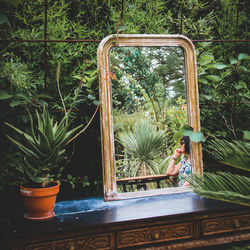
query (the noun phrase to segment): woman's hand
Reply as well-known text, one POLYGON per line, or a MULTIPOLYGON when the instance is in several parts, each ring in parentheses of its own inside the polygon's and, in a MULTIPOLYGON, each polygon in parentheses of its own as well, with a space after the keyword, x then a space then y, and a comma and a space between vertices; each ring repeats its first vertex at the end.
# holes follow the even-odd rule
POLYGON ((177 159, 180 155, 181 157, 182 152, 183 153, 181 148, 177 148, 179 149, 176 149, 173 157, 177 159))

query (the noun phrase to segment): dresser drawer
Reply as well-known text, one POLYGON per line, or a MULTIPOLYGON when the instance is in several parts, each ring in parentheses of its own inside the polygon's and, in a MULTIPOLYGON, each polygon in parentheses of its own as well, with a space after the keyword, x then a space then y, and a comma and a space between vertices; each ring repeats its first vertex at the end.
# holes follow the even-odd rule
POLYGON ((192 223, 190 222, 191 223, 187 223, 168 225, 161 226, 139 229, 133 230, 121 231, 117 233, 117 248, 126 247, 140 245, 159 242, 163 242, 182 239, 187 239, 192 238, 193 232, 192 227, 192 223))
POLYGON ((114 249, 113 245, 113 236, 111 233, 109 234, 94 235, 78 237, 67 239, 58 240, 44 243, 40 243, 29 245, 24 249, 28 250, 79 250, 85 249, 83 250, 94 249, 114 249))
POLYGON ((239 230, 250 229, 250 215, 238 215, 240 216, 220 217, 221 218, 207 219, 202 221, 202 233, 204 236, 208 235, 212 235, 226 232, 230 232, 239 230))

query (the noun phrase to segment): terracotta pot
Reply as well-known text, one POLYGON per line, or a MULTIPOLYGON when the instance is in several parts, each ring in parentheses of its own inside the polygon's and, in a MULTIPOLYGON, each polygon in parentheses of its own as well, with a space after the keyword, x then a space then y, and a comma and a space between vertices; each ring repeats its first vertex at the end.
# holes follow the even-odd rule
POLYGON ((24 205, 26 211, 24 215, 24 217, 30 220, 35 220, 39 221, 44 220, 48 220, 54 217, 56 215, 53 211, 57 195, 59 191, 60 184, 54 181, 50 183, 53 185, 51 187, 43 188, 29 188, 21 185, 20 188, 20 192, 23 197, 24 205))

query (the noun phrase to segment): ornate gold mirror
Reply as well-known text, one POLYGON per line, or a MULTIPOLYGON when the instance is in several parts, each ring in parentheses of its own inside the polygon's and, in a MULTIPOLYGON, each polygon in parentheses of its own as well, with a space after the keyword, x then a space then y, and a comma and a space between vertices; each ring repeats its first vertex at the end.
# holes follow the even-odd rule
MULTIPOLYGON (((102 159, 104 183, 104 197, 105 201, 181 192, 189 190, 177 186, 175 178, 167 177, 165 173, 170 160, 174 151, 179 145, 182 125, 188 124, 196 131, 200 131, 199 108, 195 50, 191 41, 186 37, 179 35, 111 35, 102 40, 98 48, 98 62, 100 89, 101 114, 102 159)), ((191 142, 191 167, 193 173, 202 173, 202 159, 201 144, 191 142)))

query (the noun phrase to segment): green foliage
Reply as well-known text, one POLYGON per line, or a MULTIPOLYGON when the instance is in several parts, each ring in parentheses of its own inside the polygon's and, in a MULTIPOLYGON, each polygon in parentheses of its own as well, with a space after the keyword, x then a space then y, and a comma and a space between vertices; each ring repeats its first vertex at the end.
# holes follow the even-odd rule
MULTIPOLYGON (((224 172, 217 172, 215 173, 204 173, 205 176, 193 175, 188 179, 194 191, 198 194, 206 197, 250 206, 250 178, 242 175, 235 174, 224 172)), ((236 168, 245 170, 250 172, 250 164, 249 166, 250 158, 250 143, 241 141, 229 142, 225 140, 220 140, 218 139, 210 142, 209 150, 214 158, 226 164, 236 168)))
POLYGON ((146 120, 142 120, 137 122, 134 126, 133 131, 125 132, 119 134, 118 139, 119 143, 124 147, 124 158, 122 161, 122 171, 130 176, 140 175, 140 173, 144 173, 144 175, 153 174, 158 174, 158 164, 157 159, 159 159, 160 153, 163 146, 165 134, 164 131, 157 131, 156 127, 152 126, 146 120))
POLYGON ((191 180, 189 180, 194 192, 202 196, 209 198, 216 199, 229 202, 250 206, 250 178, 243 176, 238 175, 224 172, 218 172, 214 173, 204 173, 204 177, 193 175, 191 180))
POLYGON ((206 53, 200 53, 198 61, 198 66, 199 86, 201 94, 200 97, 200 102, 208 105, 212 108, 202 106, 201 113, 201 124, 207 129, 209 134, 215 134, 222 137, 232 139, 242 138, 243 130, 247 130, 247 123, 239 123, 240 120, 244 120, 249 121, 249 117, 248 113, 249 109, 249 100, 250 96, 248 84, 249 78, 249 73, 247 66, 249 63, 249 57, 246 53, 241 53, 236 57, 230 56, 224 59, 225 62, 216 61, 213 54, 204 52, 206 53))
POLYGON ((205 142, 206 140, 202 132, 194 132, 192 127, 186 124, 182 127, 182 132, 184 136, 189 136, 190 140, 197 143, 201 142, 205 142))
POLYGON ((65 148, 66 146, 75 134, 82 126, 82 125, 70 130, 67 124, 68 124, 67 118, 66 116, 61 120, 59 124, 53 120, 50 116, 48 111, 44 106, 43 112, 40 116, 36 110, 37 125, 36 134, 34 128, 33 119, 30 114, 31 126, 31 135, 28 134, 22 131, 8 123, 5 123, 17 132, 22 136, 22 143, 13 138, 8 135, 6 135, 22 152, 24 156, 25 167, 18 169, 24 174, 25 174, 30 181, 38 184, 44 187, 48 184, 50 175, 51 169, 57 167, 59 162, 62 160, 65 153, 65 148))
MULTIPOLYGON (((187 36, 191 39, 249 39, 249 1, 217 0, 208 1, 204 0, 170 0, 154 1, 142 0, 122 1, 110 0, 106 1, 94 0, 80 1, 76 0, 66 1, 62 0, 56 1, 48 0, 47 31, 47 39, 101 39, 108 35, 118 33, 127 33, 182 34, 187 36)), ((56 86, 56 82, 58 67, 63 100, 68 111, 73 103, 77 104, 70 116, 76 117, 75 122, 80 124, 88 121, 92 111, 98 103, 98 78, 96 70, 96 50, 99 43, 47 43, 47 85, 45 85, 44 60, 44 43, 10 43, 0 42, 0 121, 7 121, 24 130, 30 117, 23 113, 23 109, 27 107, 31 110, 47 105, 55 110, 62 111, 61 103, 56 86), (81 91, 76 95, 79 85, 82 85, 81 91)), ((203 43, 195 43, 198 57, 198 71, 200 102, 201 122, 204 134, 212 135, 229 140, 235 139, 248 138, 247 133, 249 121, 249 72, 248 43, 203 43)), ((44 1, 1 0, 0 21, 0 33, 1 39, 44 39, 44 1)), ((169 145, 164 149, 171 155, 171 145, 175 145, 181 135, 180 129, 186 122, 182 121, 179 107, 170 110, 171 114, 165 112, 168 107, 165 97, 161 103, 163 117, 159 117, 159 123, 155 122, 150 114, 150 120, 161 129, 166 131, 169 145)), ((15 176, 11 174, 11 169, 21 162, 20 154, 16 155, 16 150, 1 136, 0 146, 1 150, 0 164, 1 168, 0 187, 9 185, 6 180, 10 179, 11 186, 15 184, 15 176)), ((92 135, 91 140, 96 140, 99 146, 99 128, 97 125, 88 132, 92 135)), ((89 162, 90 170, 95 175, 99 168, 101 160, 97 162, 89 162)), ((147 99, 147 93, 143 92, 143 96, 151 109, 158 104, 147 99)), ((136 91, 129 89, 127 95, 132 106, 134 102, 133 96, 136 91)), ((1 126, 1 135, 8 133, 7 126, 1 126)), ((114 101, 121 102, 120 107, 125 108, 118 96, 114 101)), ((159 69, 158 76, 166 69, 159 69)), ((80 166, 79 174, 84 175, 80 166)), ((128 121, 136 120, 136 115, 128 121)), ((78 147, 82 150, 83 144, 78 147)))
POLYGON ((237 168, 245 170, 250 171, 249 163, 250 161, 250 144, 249 142, 239 141, 227 142, 229 141, 216 139, 210 142, 207 150, 210 151, 212 156, 223 163, 234 167, 237 168))

